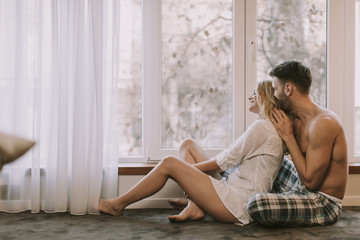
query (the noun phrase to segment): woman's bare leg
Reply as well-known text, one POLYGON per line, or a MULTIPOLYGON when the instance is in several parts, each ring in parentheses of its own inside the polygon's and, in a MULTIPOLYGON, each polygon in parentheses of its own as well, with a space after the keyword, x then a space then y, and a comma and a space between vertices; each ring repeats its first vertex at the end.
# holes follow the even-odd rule
POLYGON ((189 199, 186 207, 181 213, 177 215, 173 215, 168 217, 169 221, 174 222, 183 222, 191 220, 195 221, 200 220, 202 220, 205 216, 205 214, 203 210, 197 206, 194 202, 189 199))
MULTIPOLYGON (((185 139, 180 145, 179 150, 179 154, 181 159, 190 164, 200 163, 201 162, 209 160, 203 148, 195 141, 191 139, 185 139)), ((218 172, 214 172, 214 173, 209 174, 216 179, 221 179, 221 177, 219 173, 218 172)))
MULTIPOLYGON (((195 140, 189 138, 182 141, 179 148, 179 153, 180 159, 181 159, 190 164, 193 164, 201 162, 208 160, 208 156, 207 158, 205 151, 203 149, 195 140)), ((176 209, 183 210, 188 204, 188 200, 185 196, 184 198, 169 199, 168 202, 176 209)), ((184 195, 186 195, 185 192, 184 195)))
MULTIPOLYGON (((195 141, 192 139, 184 139, 180 145, 179 150, 179 154, 181 159, 190 164, 200 163, 209 159, 206 154, 202 147, 195 141)), ((186 198, 178 198, 176 199, 169 199, 168 202, 176 209, 178 209, 183 210, 188 204, 188 199, 186 198)), ((221 179, 221 175, 217 172, 213 172, 215 173, 209 174, 216 179, 221 179)), ((184 212, 180 212, 179 216, 183 217, 184 212)), ((189 207, 186 211, 186 213, 189 213, 189 207)))
POLYGON ((147 175, 137 184, 125 194, 120 197, 110 200, 99 200, 99 211, 115 215, 119 215, 122 214, 123 209, 130 204, 152 195, 162 189, 168 179, 171 178, 179 184, 188 195, 191 200, 198 206, 212 216, 216 221, 233 223, 238 222, 236 218, 226 208, 217 194, 209 177, 208 176, 192 166, 174 157, 166 157, 147 175))
POLYGON ((190 164, 193 164, 205 161, 209 159, 206 155, 205 151, 203 149, 195 140, 191 139, 186 139, 181 142, 179 149, 179 152, 180 158, 190 164))

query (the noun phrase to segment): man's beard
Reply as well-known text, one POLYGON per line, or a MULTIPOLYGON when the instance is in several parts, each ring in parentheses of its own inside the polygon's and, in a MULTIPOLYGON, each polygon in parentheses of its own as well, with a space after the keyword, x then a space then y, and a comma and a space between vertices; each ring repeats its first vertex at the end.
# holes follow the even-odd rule
POLYGON ((280 104, 280 108, 285 112, 291 112, 292 105, 291 104, 291 103, 288 98, 284 93, 280 93, 280 94, 277 99, 278 99, 278 100, 280 104))

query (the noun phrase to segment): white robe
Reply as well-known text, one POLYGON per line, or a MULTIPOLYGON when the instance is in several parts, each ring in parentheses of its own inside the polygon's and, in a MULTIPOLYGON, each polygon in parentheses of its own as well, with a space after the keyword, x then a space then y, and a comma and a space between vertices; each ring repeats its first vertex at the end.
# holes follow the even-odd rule
POLYGON ((247 211, 247 203, 254 194, 262 192, 269 192, 282 162, 284 154, 284 144, 270 120, 266 119, 259 119, 252 123, 242 136, 235 140, 233 144, 214 157, 220 169, 224 171, 230 168, 232 168, 227 179, 218 180, 211 177, 212 182, 217 193, 224 204, 231 213, 240 221, 240 225, 244 225, 249 224, 252 220, 247 211))

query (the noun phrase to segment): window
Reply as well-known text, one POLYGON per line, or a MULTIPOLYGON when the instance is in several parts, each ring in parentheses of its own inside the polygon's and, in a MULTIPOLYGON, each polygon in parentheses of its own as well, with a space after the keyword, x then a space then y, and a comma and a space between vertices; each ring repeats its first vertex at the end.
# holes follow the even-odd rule
POLYGON ((244 0, 223 0, 210 3, 203 0, 181 1, 153 0, 155 1, 143 1, 143 110, 144 116, 143 123, 144 159, 149 160, 158 160, 169 154, 176 155, 179 142, 185 138, 193 138, 203 145, 210 156, 219 152, 243 132, 244 128, 243 114, 244 108, 242 81, 244 81, 241 70, 243 56, 242 45, 244 22, 244 0), (235 31, 235 25, 239 27, 239 31, 235 31))
MULTIPOLYGON (((209 156, 214 155, 228 145, 246 129, 255 119, 255 115, 247 112, 247 98, 253 91, 257 81, 269 78, 268 74, 271 68, 286 60, 297 59, 309 66, 313 76, 311 96, 317 103, 334 111, 343 120, 348 135, 354 136, 354 122, 348 122, 347 114, 349 101, 346 89, 352 84, 354 67, 350 57, 352 34, 348 27, 354 25, 353 15, 346 13, 354 9, 351 1, 321 0, 290 1, 282 0, 220 0, 216 1, 194 0, 182 1, 160 0, 145 1, 137 0, 121 0, 124 6, 121 18, 121 25, 128 36, 123 36, 121 58, 124 63, 119 70, 121 77, 119 84, 120 93, 123 103, 119 111, 121 122, 119 126, 121 161, 129 161, 160 160, 164 155, 175 154, 180 141, 185 138, 193 138, 205 147, 209 156)), ((360 131, 358 97, 355 101, 356 117, 356 132, 360 131)), ((348 138, 349 145, 356 143, 359 155, 360 133, 356 133, 356 139, 348 138)), ((359 89, 359 71, 356 85, 350 89, 359 89)), ((355 113, 351 107, 351 117, 355 113)))
POLYGON ((326 107, 327 90, 326 77, 326 47, 327 37, 326 33, 327 25, 327 0, 321 0, 291 1, 277 0, 258 0, 257 9, 257 50, 258 54, 257 65, 257 81, 269 78, 269 73, 271 69, 283 61, 296 59, 301 61, 304 65, 309 67, 312 73, 313 79, 311 90, 311 96, 314 101, 321 105, 326 107))
POLYGON ((355 155, 359 156, 360 154, 360 96, 359 92, 360 88, 360 38, 360 1, 358 0, 357 0, 356 5, 356 10, 355 14, 356 18, 355 23, 355 64, 355 89, 354 87, 355 93, 354 91, 355 99, 355 129, 354 133, 355 141, 355 155))
POLYGON ((359 90, 356 87, 356 65, 355 50, 359 44, 355 42, 356 34, 356 13, 356 7, 357 1, 334 1, 330 0, 328 4, 329 8, 328 29, 329 41, 327 50, 328 54, 328 67, 327 71, 328 79, 328 107, 338 115, 343 125, 345 131, 347 142, 349 162, 360 162, 360 156, 356 154, 356 145, 357 139, 356 128, 358 125, 356 122, 356 96, 355 92, 359 90))
POLYGON ((176 148, 184 138, 192 138, 205 147, 225 147, 232 143, 233 139, 232 122, 232 67, 232 0, 220 0, 211 2, 204 0, 180 1, 162 0, 162 58, 161 107, 161 148, 176 148))
POLYGON ((142 127, 142 63, 141 28, 142 26, 141 21, 142 5, 141 0, 120 0, 120 7, 121 12, 120 17, 120 22, 121 36, 119 37, 120 41, 120 51, 119 55, 120 59, 118 89, 119 87, 119 150, 120 156, 140 156, 143 154, 142 127))

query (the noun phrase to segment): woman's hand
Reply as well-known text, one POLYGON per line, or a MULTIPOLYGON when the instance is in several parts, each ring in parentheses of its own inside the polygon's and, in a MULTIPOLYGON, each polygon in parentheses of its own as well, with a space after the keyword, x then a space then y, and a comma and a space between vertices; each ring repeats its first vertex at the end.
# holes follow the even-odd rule
POLYGON ((285 112, 279 109, 275 108, 273 108, 271 119, 270 119, 277 131, 280 137, 286 142, 292 137, 293 137, 293 124, 292 122, 285 113, 285 112))

